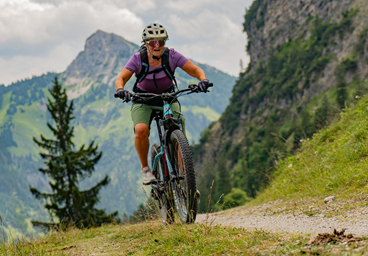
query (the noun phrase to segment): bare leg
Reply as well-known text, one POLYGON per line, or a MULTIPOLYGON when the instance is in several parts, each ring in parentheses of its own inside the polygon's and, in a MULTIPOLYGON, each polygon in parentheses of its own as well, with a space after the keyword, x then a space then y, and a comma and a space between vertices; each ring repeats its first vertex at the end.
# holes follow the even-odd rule
POLYGON ((142 169, 147 166, 148 166, 148 162, 149 142, 149 127, 144 123, 139 123, 135 125, 135 147, 141 163, 141 169, 142 169))

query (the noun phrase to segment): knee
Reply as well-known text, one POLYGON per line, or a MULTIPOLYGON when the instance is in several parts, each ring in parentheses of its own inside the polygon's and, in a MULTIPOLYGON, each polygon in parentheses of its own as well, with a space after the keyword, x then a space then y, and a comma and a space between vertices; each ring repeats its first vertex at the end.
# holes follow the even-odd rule
POLYGON ((144 123, 140 123, 134 126, 136 127, 134 128, 135 132, 135 137, 138 138, 147 138, 149 135, 149 127, 144 123))

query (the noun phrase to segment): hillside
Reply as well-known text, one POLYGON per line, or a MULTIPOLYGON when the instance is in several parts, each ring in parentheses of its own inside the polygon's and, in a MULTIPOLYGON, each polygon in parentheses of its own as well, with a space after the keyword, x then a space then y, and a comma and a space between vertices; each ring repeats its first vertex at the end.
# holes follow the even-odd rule
POLYGON ((147 222, 136 224, 114 225, 84 230, 70 229, 66 231, 52 232, 45 237, 34 241, 23 241, 7 245, 0 245, 0 251, 8 253, 36 254, 107 255, 115 254, 216 255, 368 255, 367 169, 368 143, 368 87, 366 66, 368 61, 368 6, 365 0, 328 1, 324 0, 255 0, 245 16, 244 28, 249 38, 248 50, 252 62, 236 83, 228 106, 218 121, 214 122, 204 131, 194 149, 201 193, 201 211, 210 213, 197 216, 197 223, 192 225, 161 225, 154 215, 144 216, 147 222), (209 199, 215 203, 221 194, 226 194, 223 198, 236 200, 242 190, 255 199, 242 206, 219 212, 211 213, 222 208, 223 201, 209 207, 209 199))
POLYGON ((0 251, 10 254, 14 253, 40 255, 44 254, 97 255, 113 255, 117 254, 138 255, 163 254, 174 255, 210 255, 223 254, 236 255, 240 254, 253 255, 366 255, 368 251, 368 216, 367 205, 368 131, 368 95, 359 99, 354 107, 347 108, 342 111, 340 120, 336 121, 307 140, 301 142, 301 147, 295 155, 283 160, 278 163, 274 181, 253 201, 243 206, 212 214, 199 215, 195 224, 185 225, 178 223, 171 225, 162 225, 155 215, 146 215, 146 222, 136 224, 112 225, 82 230, 71 228, 67 231, 55 231, 42 238, 5 245, 0 244, 0 251), (324 199, 332 194, 336 198, 326 203, 324 199))
POLYGON ((293 200, 301 198, 324 198, 330 195, 338 196, 340 200, 345 200, 350 203, 343 208, 347 209, 355 207, 357 205, 366 203, 367 181, 368 157, 368 128, 367 124, 368 112, 368 96, 365 94, 355 107, 345 109, 341 114, 341 120, 320 131, 314 135, 312 139, 303 140, 300 148, 295 156, 291 156, 281 161, 276 167, 275 178, 265 191, 259 195, 256 201, 261 202, 279 199, 289 200, 293 200), (349 200, 355 199, 354 205, 349 200))
MULTIPOLYGON (((32 136, 39 138, 41 133, 50 138, 51 134, 46 125, 46 121, 51 121, 46 109, 46 98, 55 76, 59 76, 59 81, 66 87, 69 98, 74 100, 74 109, 75 142, 77 147, 94 139, 99 145, 99 149, 103 151, 103 155, 92 177, 82 182, 82 188, 88 188, 107 174, 112 180, 109 186, 101 191, 101 198, 98 207, 104 209, 108 212, 119 210, 120 215, 133 213, 136 208, 146 197, 142 192, 140 181, 141 177, 139 161, 134 148, 133 139, 133 132, 130 114, 130 104, 125 104, 113 97, 115 90, 114 81, 132 54, 138 51, 138 46, 119 36, 101 31, 97 31, 86 40, 85 48, 68 67, 66 71, 59 74, 51 73, 16 82, 7 87, 0 86, 0 177, 0 214, 6 228, 11 227, 28 234, 34 232, 29 220, 44 220, 49 216, 43 209, 41 203, 33 198, 29 191, 29 185, 35 186, 41 191, 48 191, 48 180, 37 171, 43 164, 38 154, 40 150, 32 140, 32 136)), ((205 94, 197 94, 182 98, 183 112, 187 122, 187 133, 190 141, 197 141, 201 131, 212 121, 216 120, 228 104, 232 86, 236 78, 207 65, 198 63, 206 72, 209 78, 215 85, 211 93, 205 94)), ((176 75, 179 87, 184 88, 188 83, 196 81, 179 71, 176 75)), ((134 79, 126 87, 131 90, 134 79)), ((152 135, 153 140, 155 136, 154 129, 152 135)))
MULTIPOLYGON (((207 198, 213 179, 215 183, 212 192, 213 203, 223 194, 231 194, 231 188, 238 188, 245 191, 248 196, 254 197, 267 186, 275 170, 274 165, 287 156, 292 156, 300 144, 301 139, 308 139, 317 131, 339 117, 340 111, 347 105, 353 105, 357 98, 368 92, 365 83, 368 73, 366 68, 368 53, 368 28, 367 5, 365 1, 357 0, 335 1, 313 0, 303 1, 281 0, 272 1, 256 0, 246 13, 243 27, 248 36, 247 50, 252 59, 247 69, 240 77, 233 89, 229 105, 220 118, 218 122, 212 123, 202 135, 200 142, 195 148, 196 165, 202 195, 207 198)), ((207 205, 203 204, 200 209, 204 211, 207 205)))

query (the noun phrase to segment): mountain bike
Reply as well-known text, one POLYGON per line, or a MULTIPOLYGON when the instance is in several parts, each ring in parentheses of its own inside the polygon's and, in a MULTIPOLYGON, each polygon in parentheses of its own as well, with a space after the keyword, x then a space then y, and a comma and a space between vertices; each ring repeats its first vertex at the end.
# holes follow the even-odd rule
MULTIPOLYGON (((190 147, 183 130, 181 118, 174 118, 170 105, 181 96, 199 92, 197 84, 192 84, 187 87, 189 88, 170 93, 157 94, 149 93, 131 93, 131 97, 135 102, 144 103, 149 100, 154 98, 159 97, 163 100, 163 111, 157 110, 153 110, 152 115, 157 125, 158 134, 160 143, 155 143, 151 148, 151 155, 152 171, 157 180, 150 184, 151 188, 151 195, 154 200, 161 219, 164 224, 170 224, 174 222, 176 210, 182 223, 194 223, 196 218, 199 193, 196 188, 196 180, 194 166, 190 147)), ((210 83, 210 88, 214 85, 210 83)))

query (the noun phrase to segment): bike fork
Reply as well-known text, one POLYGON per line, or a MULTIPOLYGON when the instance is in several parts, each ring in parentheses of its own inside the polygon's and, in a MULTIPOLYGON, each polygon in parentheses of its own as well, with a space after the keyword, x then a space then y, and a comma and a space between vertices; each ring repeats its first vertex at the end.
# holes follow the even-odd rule
POLYGON ((177 177, 174 174, 173 168, 167 154, 166 149, 162 146, 161 146, 164 153, 165 165, 165 171, 166 173, 168 169, 169 175, 168 173, 169 178, 170 186, 171 184, 171 189, 175 203, 175 205, 178 212, 180 208, 181 207, 179 198, 177 194, 177 191, 175 181, 177 177))
POLYGON ((165 175, 169 177, 169 181, 171 186, 171 189, 177 210, 179 210, 180 204, 179 197, 178 197, 176 189, 174 189, 175 183, 174 179, 176 179, 171 163, 168 157, 168 155, 164 146, 161 145, 161 149, 159 154, 156 155, 154 161, 152 169, 155 173, 157 170, 157 162, 159 161, 159 157, 164 156, 165 174, 165 175))

